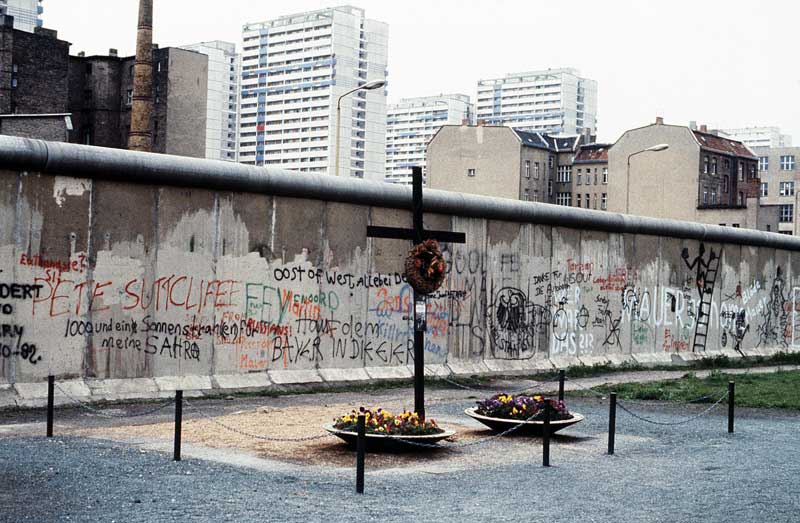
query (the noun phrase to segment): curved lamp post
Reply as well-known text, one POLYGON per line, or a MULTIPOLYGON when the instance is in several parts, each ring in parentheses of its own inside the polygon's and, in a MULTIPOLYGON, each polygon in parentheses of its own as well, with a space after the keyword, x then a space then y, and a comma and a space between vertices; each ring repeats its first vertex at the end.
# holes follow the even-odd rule
POLYGON ((630 213, 629 212, 630 196, 630 176, 631 158, 636 155, 646 152, 657 152, 665 150, 669 148, 669 144, 658 144, 635 152, 628 155, 627 160, 626 185, 626 214, 630 213))
POLYGON ((344 97, 361 90, 373 90, 381 88, 386 84, 386 80, 373 80, 344 93, 337 99, 336 114, 336 140, 335 163, 335 168, 334 172, 337 177, 339 174, 340 153, 341 115, 341 102, 344 97))

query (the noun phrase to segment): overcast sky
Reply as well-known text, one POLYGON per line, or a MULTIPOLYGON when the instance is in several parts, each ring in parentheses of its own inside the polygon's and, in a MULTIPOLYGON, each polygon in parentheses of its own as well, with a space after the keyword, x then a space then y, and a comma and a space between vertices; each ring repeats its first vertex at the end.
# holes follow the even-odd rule
MULTIPOLYGON (((800 146, 800 54, 799 37, 800 3, 786 0, 675 0, 656 2, 645 0, 577 0, 565 1, 517 0, 354 0, 346 3, 315 0, 155 0, 154 41, 163 47, 212 40, 228 40, 240 46, 242 24, 347 3, 365 8, 367 16, 389 24, 389 99, 455 92, 475 96, 477 80, 513 72, 572 66, 598 82, 598 138, 614 142, 625 129, 648 124, 659 114, 669 123, 686 124, 692 119, 712 127, 779 126, 800 146)), ((58 30, 60 37, 72 43, 72 53, 105 54, 112 46, 126 56, 134 52, 138 0, 44 0, 44 26, 58 30)))

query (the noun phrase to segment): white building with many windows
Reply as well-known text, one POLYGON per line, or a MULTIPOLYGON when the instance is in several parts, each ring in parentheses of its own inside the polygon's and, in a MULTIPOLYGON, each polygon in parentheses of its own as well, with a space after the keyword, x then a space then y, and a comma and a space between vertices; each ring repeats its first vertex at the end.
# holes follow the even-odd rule
POLYGON ((181 48, 198 52, 208 56, 208 75, 206 131, 206 158, 227 161, 237 161, 238 130, 239 62, 239 56, 236 52, 236 44, 222 41, 210 41, 182 46, 181 48))
POLYGON ((597 82, 581 76, 576 69, 564 68, 505 75, 500 78, 479 80, 477 87, 476 116, 478 121, 482 121, 488 125, 504 125, 525 131, 565 135, 581 134, 586 130, 596 135, 597 106, 597 82))
POLYGON ((344 6, 286 16, 274 20, 244 25, 241 76, 239 161, 246 164, 274 166, 298 171, 334 174, 337 144, 340 157, 339 175, 382 181, 385 171, 386 111, 386 88, 355 92, 341 99, 341 115, 337 118, 337 100, 347 92, 372 80, 387 80, 388 25, 366 18, 363 8, 344 6), (335 144, 339 119, 341 143, 335 144))
POLYGON ((43 8, 41 4, 41 0, 0 0, 0 15, 6 15, 14 17, 14 28, 20 30, 32 32, 38 27, 42 26, 41 14, 43 13, 43 8))
POLYGON ((411 184, 412 166, 423 166, 423 181, 426 161, 426 151, 428 142, 444 124, 458 125, 471 123, 474 111, 469 96, 461 94, 444 94, 437 96, 422 97, 403 99, 398 103, 389 105, 387 113, 386 156, 386 181, 392 183, 411 184))
POLYGON ((721 133, 730 138, 740 141, 749 147, 791 147, 791 136, 782 134, 779 127, 744 127, 746 128, 728 129, 719 130, 721 133))

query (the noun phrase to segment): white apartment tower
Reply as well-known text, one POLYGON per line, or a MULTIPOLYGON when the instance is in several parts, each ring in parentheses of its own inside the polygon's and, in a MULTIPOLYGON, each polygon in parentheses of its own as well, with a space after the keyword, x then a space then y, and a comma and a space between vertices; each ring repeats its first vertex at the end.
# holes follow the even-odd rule
POLYGON ((241 80, 239 161, 246 164, 275 166, 296 171, 334 174, 337 145, 340 157, 339 175, 382 181, 385 173, 386 88, 355 92, 341 99, 340 143, 336 144, 337 100, 347 92, 372 80, 387 80, 388 25, 366 18, 363 8, 344 6, 287 16, 266 22, 246 24, 243 29, 242 72, 241 80))
POLYGON ((385 180, 392 183, 411 184, 412 166, 423 166, 423 177, 426 163, 426 151, 428 142, 444 124, 457 125, 471 122, 474 110, 467 95, 459 94, 442 94, 444 95, 403 99, 398 103, 389 105, 387 113, 386 152, 386 171, 385 180))
POLYGON ((35 28, 42 26, 41 15, 43 11, 41 4, 41 0, 0 0, 0 15, 8 15, 14 17, 14 28, 20 30, 30 32, 34 32, 35 28))
POLYGON ((728 129, 722 129, 721 133, 730 138, 740 141, 749 147, 771 147, 775 148, 784 147, 791 147, 791 136, 782 134, 780 127, 744 127, 746 128, 728 129))
POLYGON ((239 70, 239 56, 236 52, 236 44, 222 41, 211 41, 182 46, 181 48, 208 55, 208 76, 206 130, 206 158, 227 161, 237 161, 238 127, 239 70))
POLYGON ((477 87, 476 119, 491 125, 506 125, 524 131, 566 135, 582 134, 586 130, 596 135, 597 101, 597 81, 581 77, 577 69, 563 68, 514 74, 509 74, 501 78, 479 80, 477 87))

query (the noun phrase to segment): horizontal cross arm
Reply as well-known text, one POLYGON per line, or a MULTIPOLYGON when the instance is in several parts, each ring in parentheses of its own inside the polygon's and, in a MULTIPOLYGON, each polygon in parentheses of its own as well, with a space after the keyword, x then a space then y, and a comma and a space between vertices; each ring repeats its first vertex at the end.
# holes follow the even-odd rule
MULTIPOLYGON (((373 226, 367 226, 367 237, 408 240, 414 240, 414 229, 393 227, 373 226)), ((424 239, 435 239, 438 241, 450 243, 465 243, 466 238, 464 233, 438 230, 423 230, 422 235, 424 239)))

